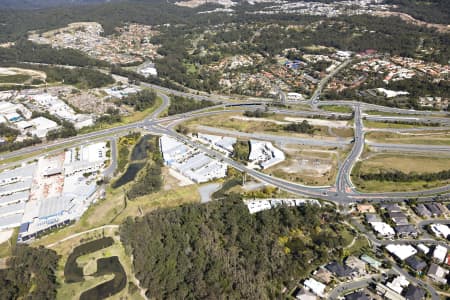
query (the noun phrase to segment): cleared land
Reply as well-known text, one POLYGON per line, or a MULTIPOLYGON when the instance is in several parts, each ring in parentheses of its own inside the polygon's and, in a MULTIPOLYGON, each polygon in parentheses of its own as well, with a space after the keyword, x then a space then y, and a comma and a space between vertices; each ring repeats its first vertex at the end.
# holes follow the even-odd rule
MULTIPOLYGON (((379 111, 375 110, 365 110, 364 113, 365 114, 377 116, 388 116, 403 117, 422 116, 422 115, 418 113, 416 114, 403 114, 388 112, 379 111)), ((437 116, 444 116, 448 115, 444 112, 441 114, 434 115, 437 116)))
POLYGON ((286 160, 264 171, 264 173, 293 182, 299 183, 307 185, 320 186, 330 185, 334 183, 337 171, 337 167, 339 159, 343 159, 345 154, 343 152, 333 149, 317 149, 296 145, 278 146, 286 155, 286 160))
POLYGON ((228 114, 217 115, 194 119, 184 123, 191 131, 196 131, 198 125, 235 130, 248 133, 253 133, 257 132, 262 133, 277 133, 282 132, 287 133, 291 136, 304 137, 311 137, 311 135, 285 131, 283 130, 283 126, 291 123, 295 120, 301 121, 306 120, 317 129, 314 133, 314 136, 321 137, 349 137, 353 136, 353 129, 350 127, 345 127, 343 121, 337 121, 317 119, 292 118, 292 116, 274 115, 270 115, 265 118, 253 118, 242 116, 241 114, 231 113, 226 113, 228 114), (322 125, 313 125, 317 123, 322 125))
POLYGON ((31 84, 38 84, 43 83, 46 79, 46 73, 34 70, 18 68, 12 68, 0 67, 0 85, 31 84))
POLYGON ((437 145, 450 145, 450 130, 438 131, 428 131, 424 130, 419 132, 411 133, 401 133, 379 132, 371 132, 366 135, 366 139, 373 142, 383 143, 400 144, 414 144, 437 145))
POLYGON ((348 106, 332 105, 326 105, 322 106, 319 106, 320 109, 332 112, 345 113, 350 113, 352 112, 352 108, 348 106))
POLYGON ((450 180, 427 182, 423 181, 407 182, 400 182, 378 181, 374 180, 366 181, 360 179, 358 174, 377 173, 381 171, 401 171, 405 173, 409 173, 413 172, 420 173, 435 173, 441 171, 450 169, 450 159, 446 157, 424 156, 418 155, 385 154, 368 155, 367 152, 364 156, 366 158, 355 165, 352 176, 352 180, 358 189, 369 192, 406 191, 412 191, 426 189, 450 184, 450 180))

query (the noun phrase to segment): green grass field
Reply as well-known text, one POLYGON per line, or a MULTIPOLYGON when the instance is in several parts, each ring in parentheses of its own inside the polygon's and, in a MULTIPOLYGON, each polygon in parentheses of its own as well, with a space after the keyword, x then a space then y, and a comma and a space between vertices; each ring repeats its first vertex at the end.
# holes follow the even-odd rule
POLYGON ((413 134, 401 134, 386 132, 370 132, 366 135, 366 139, 375 142, 383 143, 402 144, 413 144, 436 145, 450 145, 450 131, 446 131, 442 132, 440 131, 436 132, 428 131, 421 132, 416 132, 413 134))
POLYGON ((352 108, 348 106, 332 105, 326 105, 322 106, 319 106, 319 108, 327 111, 341 113, 350 113, 352 112, 352 108))
POLYGON ((360 171, 363 173, 369 173, 378 172, 382 170, 386 171, 391 170, 398 170, 407 173, 415 172, 418 173, 432 173, 450 169, 450 159, 447 157, 427 156, 421 155, 403 155, 399 154, 380 154, 372 156, 368 159, 362 161, 360 171))
POLYGON ((379 128, 383 129, 387 128, 400 129, 405 129, 422 127, 422 125, 403 124, 399 124, 391 122, 380 122, 364 120, 363 123, 366 128, 379 128))
POLYGON ((3 83, 9 84, 13 84, 11 83, 17 84, 21 84, 31 79, 31 76, 29 75, 21 74, 18 74, 14 75, 0 75, 0 83, 5 84, 3 83))
POLYGON ((390 171, 397 170, 406 173, 416 172, 417 173, 433 173, 450 169, 450 159, 447 157, 442 157, 413 155, 391 154, 379 154, 359 162, 355 166, 352 173, 352 180, 359 190, 367 192, 389 192, 414 191, 433 188, 449 184, 450 180, 446 180, 429 182, 422 181, 408 182, 370 181, 365 181, 359 178, 358 174, 377 173, 381 171, 390 171))

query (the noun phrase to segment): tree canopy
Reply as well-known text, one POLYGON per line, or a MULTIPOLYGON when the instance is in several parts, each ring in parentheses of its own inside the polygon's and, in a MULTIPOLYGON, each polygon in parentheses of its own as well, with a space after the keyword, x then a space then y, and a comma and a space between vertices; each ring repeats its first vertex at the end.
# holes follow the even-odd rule
POLYGON ((0 270, 0 299, 55 299, 57 286, 55 272, 58 260, 58 255, 54 251, 42 247, 38 248, 30 247, 26 245, 17 245, 14 250, 13 255, 7 262, 8 269, 0 270))
POLYGON ((140 218, 129 218, 121 227, 121 239, 127 249, 133 256, 136 275, 149 298, 160 299, 168 298, 181 299, 218 299, 222 298, 239 299, 266 299, 279 297, 282 286, 293 284, 310 272, 315 267, 339 256, 345 242, 340 233, 341 228, 339 215, 332 210, 311 206, 292 208, 282 207, 251 215, 238 195, 233 194, 223 201, 216 201, 205 204, 192 204, 170 209, 160 209, 140 218))

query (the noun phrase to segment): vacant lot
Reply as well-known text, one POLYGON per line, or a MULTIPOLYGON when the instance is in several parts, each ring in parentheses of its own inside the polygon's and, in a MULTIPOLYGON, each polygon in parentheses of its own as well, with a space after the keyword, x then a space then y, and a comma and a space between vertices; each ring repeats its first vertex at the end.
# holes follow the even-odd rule
POLYGON ((439 187, 444 186, 450 184, 450 181, 445 181, 427 182, 423 181, 411 182, 393 182, 369 181, 363 181, 355 177, 351 177, 353 182, 359 191, 366 192, 398 192, 415 191, 419 191, 439 187))
POLYGON ((320 149, 311 150, 304 147, 293 145, 280 147, 286 155, 286 160, 264 171, 266 173, 293 182, 302 183, 300 184, 320 186, 329 185, 334 183, 337 170, 338 159, 343 155, 336 150, 320 149))
POLYGON ((450 131, 424 131, 412 133, 407 133, 401 134, 397 133, 377 132, 371 132, 366 135, 366 139, 373 142, 385 143, 400 144, 414 144, 437 145, 450 145, 450 131))
POLYGON ((352 108, 348 106, 330 105, 326 105, 318 107, 323 110, 340 113, 350 113, 352 112, 352 108))
MULTIPOLYGON (((196 131, 198 125, 210 126, 218 128, 231 129, 238 131, 249 133, 255 133, 255 132, 272 134, 277 133, 287 133, 283 130, 283 126, 294 122, 291 121, 298 120, 300 123, 303 119, 280 115, 270 115, 265 118, 250 118, 234 113, 227 113, 229 114, 224 114, 200 118, 191 120, 185 123, 192 131, 196 131)), ((310 124, 313 125, 316 130, 313 136, 322 137, 348 137, 353 136, 353 129, 350 127, 343 127, 347 121, 336 121, 316 119, 306 119, 307 121, 311 120, 310 124), (334 122, 338 122, 335 124, 331 124, 334 122)), ((289 136, 306 137, 311 137, 311 135, 291 132, 289 132, 289 136)))
POLYGON ((379 128, 383 129, 387 128, 394 129, 407 129, 414 128, 423 127, 423 125, 403 124, 396 123, 392 122, 380 122, 364 120, 363 122, 365 127, 368 128, 379 128))
POLYGON ((423 181, 411 182, 406 182, 370 181, 361 180, 358 175, 360 174, 375 173, 382 171, 401 171, 405 173, 409 173, 413 172, 420 173, 435 173, 441 171, 450 169, 450 160, 447 156, 442 158, 433 156, 410 155, 394 154, 377 154, 371 156, 355 165, 352 176, 352 180, 358 188, 364 191, 374 192, 389 191, 407 191, 427 189, 448 184, 450 181, 443 181, 427 182, 423 181))
POLYGON ((391 170, 397 170, 406 173, 416 172, 417 173, 426 173, 424 172, 432 173, 450 169, 450 159, 447 157, 441 158, 433 156, 411 155, 404 155, 398 154, 394 155, 390 154, 379 154, 373 156, 366 160, 362 161, 360 171, 363 173, 373 173, 382 170, 386 171, 391 170))
POLYGON ((18 68, 10 68, 0 67, 0 85, 23 84, 38 84, 43 83, 46 79, 46 73, 34 70, 18 68))

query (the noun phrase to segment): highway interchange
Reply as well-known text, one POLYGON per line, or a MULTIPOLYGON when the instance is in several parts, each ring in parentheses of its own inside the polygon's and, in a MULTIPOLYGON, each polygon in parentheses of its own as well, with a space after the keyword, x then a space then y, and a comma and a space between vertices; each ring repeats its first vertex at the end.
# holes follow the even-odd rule
MULTIPOLYGON (((351 180, 351 174, 353 167, 360 157, 366 145, 379 150, 419 152, 428 151, 450 153, 450 146, 409 145, 411 144, 383 144, 364 141, 366 130, 363 123, 363 118, 377 122, 391 120, 392 116, 377 116, 365 114, 364 111, 378 111, 383 113, 408 115, 408 117, 395 117, 397 119, 402 118, 406 122, 439 122, 444 130, 450 128, 450 119, 439 112, 414 111, 368 104, 354 101, 322 101, 318 98, 329 79, 350 62, 346 61, 328 76, 322 80, 310 99, 299 104, 311 106, 311 110, 288 109, 269 105, 273 101, 269 99, 246 98, 238 101, 228 96, 212 95, 182 92, 142 82, 141 86, 154 89, 162 100, 161 105, 157 108, 144 120, 48 143, 41 144, 0 155, 2 161, 25 158, 24 160, 29 160, 47 150, 51 153, 66 147, 98 140, 108 140, 111 144, 111 164, 106 171, 106 176, 112 177, 117 164, 116 138, 135 130, 142 130, 159 135, 168 135, 205 153, 264 183, 275 186, 282 190, 305 197, 317 198, 335 203, 345 212, 349 204, 363 201, 375 203, 398 202, 417 197, 417 201, 431 201, 439 194, 444 197, 450 196, 450 185, 428 190, 409 192, 363 193, 357 191, 351 180), (353 110, 354 138, 329 140, 325 139, 291 137, 258 133, 231 132, 221 128, 208 128, 208 131, 216 130, 217 134, 230 135, 246 138, 262 139, 280 143, 290 143, 313 146, 344 147, 351 146, 351 151, 340 164, 334 186, 307 186, 283 180, 250 168, 174 130, 176 125, 190 119, 215 115, 227 112, 237 112, 252 109, 263 108, 275 113, 306 117, 337 117, 350 118, 350 113, 335 113, 320 109, 328 104, 349 107, 353 110), (166 117, 159 117, 169 108, 171 95, 178 95, 199 100, 212 100, 218 105, 197 111, 166 117)), ((358 281, 341 284, 330 292, 330 298, 335 299, 345 291, 363 287, 380 276, 375 276, 358 281)), ((411 281, 426 288, 434 300, 440 298, 433 287, 409 275, 402 268, 393 265, 394 271, 405 276, 411 281)), ((379 240, 358 223, 351 223, 368 238, 373 246, 381 246, 391 241, 379 240)), ((399 240, 395 243, 442 243, 426 236, 420 240, 399 240)), ((393 132, 412 131, 419 129, 388 129, 393 132)), ((19 162, 3 163, 2 169, 19 162)), ((116 80, 126 81, 126 78, 114 75, 116 80)), ((438 130, 430 127, 426 129, 438 130)))
MULTIPOLYGON (((282 180, 252 169, 229 158, 224 155, 188 138, 174 131, 173 127, 177 124, 192 118, 204 117, 232 111, 241 111, 265 107, 269 104, 267 99, 259 99, 252 98, 241 101, 237 101, 228 96, 212 96, 182 92, 142 82, 141 86, 154 89, 162 100, 161 105, 142 121, 101 130, 49 143, 41 144, 2 154, 0 160, 9 160, 49 149, 95 140, 102 138, 107 139, 113 136, 123 135, 130 131, 143 129, 158 134, 167 134, 194 147, 201 149, 210 155, 226 162, 237 169, 265 183, 273 185, 283 190, 296 194, 311 197, 315 197, 343 205, 363 201, 376 202, 401 201, 409 198, 430 199, 437 194, 449 194, 450 186, 445 186, 428 190, 409 192, 359 193, 353 185, 350 177, 353 166, 358 160, 366 144, 371 147, 386 150, 418 152, 426 151, 445 152, 450 152, 450 146, 435 146, 423 145, 366 143, 364 136, 365 132, 362 118, 376 118, 377 121, 388 120, 393 117, 385 116, 369 116, 364 114, 364 110, 379 111, 390 113, 414 114, 414 121, 436 119, 443 123, 443 128, 449 128, 445 126, 450 119, 443 117, 441 112, 416 111, 387 107, 352 101, 319 101, 320 92, 332 76, 328 76, 319 83, 319 87, 310 99, 301 103, 311 106, 312 110, 304 111, 268 106, 269 111, 276 113, 288 114, 305 117, 311 116, 336 117, 349 117, 349 113, 336 113, 323 110, 319 108, 328 105, 337 105, 351 107, 354 115, 354 139, 325 140, 326 139, 273 136, 267 134, 232 132, 240 137, 263 139, 315 146, 329 146, 342 147, 352 145, 350 153, 339 166, 338 174, 334 185, 325 187, 307 186, 282 180), (218 105, 197 111, 166 117, 159 117, 170 106, 170 95, 178 95, 192 98, 196 100, 207 100, 214 101, 218 105)), ((126 78, 115 75, 115 79, 125 81, 126 78)), ((225 130, 216 128, 218 132, 226 133, 225 130)), ((347 60, 343 65, 349 64, 347 60)))

